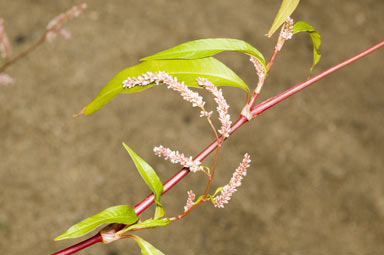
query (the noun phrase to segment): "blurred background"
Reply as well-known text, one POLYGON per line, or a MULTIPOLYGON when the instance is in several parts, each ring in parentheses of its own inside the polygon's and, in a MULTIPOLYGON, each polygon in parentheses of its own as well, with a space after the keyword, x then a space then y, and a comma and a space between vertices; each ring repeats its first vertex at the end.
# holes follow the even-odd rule
MULTIPOLYGON (((164 182, 180 168, 153 155, 152 148, 161 144, 194 156, 213 140, 212 132, 196 110, 175 93, 160 86, 138 94, 118 96, 105 107, 91 116, 76 118, 70 117, 91 101, 109 80, 122 69, 137 64, 139 59, 189 40, 220 37, 242 39, 252 44, 269 59, 276 40, 276 35, 271 39, 264 37, 280 5, 280 0, 202 1, 170 0, 112 1, 87 1, 88 8, 82 15, 65 26, 72 34, 72 39, 56 38, 5 71, 17 80, 13 86, 0 86, 0 254, 52 254, 82 239, 54 242, 54 238, 75 223, 108 207, 121 204, 135 205, 150 193, 121 144, 125 142, 154 167, 164 182)), ((205 204, 183 220, 163 228, 143 231, 140 235, 166 254, 241 254, 280 255, 378 254, 384 254, 384 123, 383 48, 365 58, 343 69, 269 110, 237 131, 222 148, 214 187, 225 185, 246 152, 251 155, 252 165, 242 185, 224 210, 205 204)), ((292 16, 295 21, 303 20, 314 26, 322 36, 321 52, 323 56, 315 70, 315 74, 383 40, 384 24, 384 2, 380 0, 356 0, 320 1, 308 0, 302 2, 292 16)), ((5 27, 16 55, 41 37, 50 19, 82 1, 0 0, 0 15, 5 21, 5 27)), ((312 62, 312 43, 308 35, 302 32, 286 43, 275 63, 261 95, 260 102, 304 80, 312 62)), ((181 213, 186 200, 186 191, 192 189, 199 195, 203 190, 207 180, 200 174, 191 174, 163 197, 167 217, 181 213)), ((218 56, 253 88, 257 81, 257 76, 247 56, 237 53, 225 53, 218 56)), ((97 244, 79 253, 99 255, 139 254, 140 250, 132 240, 124 240, 107 245, 97 244)), ((244 91, 225 87, 223 91, 231 106, 230 110, 233 120, 237 119, 245 99, 244 91)), ((142 217, 150 217, 155 209, 151 207, 142 217)), ((207 99, 208 108, 216 108, 212 99, 207 99)), ((206 165, 212 163, 212 158, 207 158, 206 165)))

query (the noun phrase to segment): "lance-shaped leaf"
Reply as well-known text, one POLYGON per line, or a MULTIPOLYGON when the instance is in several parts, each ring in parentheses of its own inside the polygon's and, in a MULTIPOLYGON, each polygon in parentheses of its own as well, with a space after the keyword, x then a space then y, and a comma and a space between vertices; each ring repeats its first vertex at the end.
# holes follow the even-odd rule
POLYGON ((123 88, 123 81, 130 77, 137 77, 144 73, 164 71, 170 75, 176 77, 180 81, 184 81, 187 86, 200 87, 196 81, 198 77, 206 78, 217 86, 231 86, 240 88, 249 93, 248 87, 241 78, 221 62, 211 56, 207 58, 191 60, 160 60, 146 61, 138 65, 127 68, 119 73, 104 87, 94 100, 83 109, 79 114, 83 114, 88 115, 98 110, 111 100, 112 98, 121 93, 135 93, 149 88, 153 86, 153 84, 145 86, 136 86, 132 88, 123 88))
POLYGON ((142 222, 137 223, 129 226, 127 226, 123 229, 119 231, 119 234, 122 234, 132 230, 137 230, 151 228, 160 227, 168 225, 170 222, 171 221, 167 218, 163 219, 149 219, 142 222))
POLYGON ((155 197, 155 202, 161 206, 160 202, 160 198, 163 190, 163 186, 161 181, 152 167, 134 152, 129 146, 124 143, 123 144, 123 145, 131 157, 134 162, 134 163, 140 174, 143 179, 152 191, 155 197))
POLYGON ((151 60, 170 59, 196 59, 200 58, 209 57, 221 52, 228 51, 232 51, 239 52, 250 55, 258 59, 263 65, 266 70, 266 65, 264 57, 258 50, 248 43, 244 41, 235 39, 219 38, 213 38, 211 39, 204 39, 187 42, 176 46, 170 49, 159 52, 151 56, 140 59, 143 61, 151 60))
POLYGON ((300 32, 308 32, 312 40, 313 44, 313 63, 310 69, 309 75, 310 77, 315 66, 319 61, 321 57, 321 52, 320 54, 319 49, 321 42, 321 38, 319 33, 310 25, 304 22, 300 21, 296 23, 295 23, 293 27, 293 34, 300 32))
POLYGON ((165 255, 165 254, 161 252, 161 251, 154 247, 154 246, 143 239, 135 235, 131 235, 128 237, 130 237, 136 241, 139 245, 141 249, 141 254, 144 255, 165 255))
POLYGON ((273 34, 286 20, 294 11, 298 5, 300 0, 283 0, 279 10, 268 33, 267 36, 270 37, 273 35, 273 34))
POLYGON ((72 238, 76 238, 84 235, 88 233, 104 223, 117 223, 121 224, 130 225, 138 221, 138 218, 133 208, 129 206, 125 205, 119 205, 108 208, 103 211, 88 218, 76 224, 69 228, 66 232, 59 236, 55 238, 56 241, 66 239, 72 238))
POLYGON ((157 204, 155 211, 154 218, 154 219, 158 219, 164 216, 165 212, 165 211, 162 205, 157 204))

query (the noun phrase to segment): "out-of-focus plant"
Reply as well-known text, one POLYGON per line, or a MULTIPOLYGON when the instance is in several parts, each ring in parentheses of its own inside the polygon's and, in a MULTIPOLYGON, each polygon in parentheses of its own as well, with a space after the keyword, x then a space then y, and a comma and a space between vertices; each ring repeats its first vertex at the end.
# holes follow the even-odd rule
POLYGON ((229 201, 234 193, 240 186, 250 164, 251 160, 249 154, 245 154, 229 183, 214 190, 211 188, 216 172, 220 149, 228 137, 241 126, 254 118, 269 108, 346 65, 351 63, 384 45, 384 41, 341 63, 305 81, 270 99, 259 104, 255 104, 256 100, 262 89, 271 68, 278 54, 287 40, 291 39, 294 34, 304 31, 308 33, 313 43, 313 63, 310 69, 309 76, 320 59, 320 35, 313 27, 302 21, 296 23, 289 17, 298 5, 299 0, 284 0, 267 35, 271 37, 280 27, 280 31, 271 58, 267 62, 262 54, 249 43, 239 40, 222 38, 198 40, 184 43, 172 48, 142 59, 140 64, 127 68, 116 75, 100 92, 93 101, 85 107, 75 116, 92 114, 101 108, 117 95, 121 93, 136 93, 155 86, 165 85, 170 89, 179 93, 187 101, 200 110, 200 116, 206 119, 215 136, 215 140, 199 154, 194 158, 160 145, 152 149, 156 155, 183 167, 175 176, 163 184, 152 167, 123 142, 123 145, 134 162, 139 173, 152 192, 148 197, 134 207, 123 205, 113 206, 76 224, 54 240, 59 240, 83 236, 103 224, 110 223, 98 233, 85 241, 59 252, 55 255, 71 254, 97 242, 109 243, 116 240, 128 238, 136 241, 139 245, 143 254, 164 254, 152 245, 133 233, 145 229, 165 226, 181 219, 206 202, 211 202, 216 208, 223 208, 229 201), (178 215, 166 217, 164 207, 160 200, 162 195, 190 172, 200 174, 207 179, 204 193, 197 197, 192 190, 188 191, 186 204, 183 211, 178 215), (247 84, 229 68, 212 56, 223 51, 239 52, 249 56, 258 76, 258 82, 252 94, 247 84), (233 123, 228 112, 229 106, 218 86, 232 86, 243 90, 246 94, 246 102, 237 121, 233 123), (220 125, 219 129, 212 123, 213 111, 208 110, 203 97, 190 88, 203 88, 211 93, 217 105, 216 110, 220 125), (154 202, 156 206, 153 217, 148 219, 140 219, 139 215, 154 202), (211 152, 215 152, 215 158, 212 166, 201 165, 203 161, 211 152))
POLYGON ((13 78, 4 72, 6 69, 31 53, 37 48, 46 42, 51 41, 59 35, 67 39, 71 39, 71 33, 64 28, 63 27, 65 23, 81 14, 86 7, 85 3, 73 7, 69 10, 59 15, 51 20, 48 24, 44 33, 40 38, 40 39, 31 45, 25 50, 16 56, 12 58, 12 51, 10 43, 6 32, 4 26, 4 20, 0 17, 0 85, 7 85, 12 84, 15 82, 13 78))

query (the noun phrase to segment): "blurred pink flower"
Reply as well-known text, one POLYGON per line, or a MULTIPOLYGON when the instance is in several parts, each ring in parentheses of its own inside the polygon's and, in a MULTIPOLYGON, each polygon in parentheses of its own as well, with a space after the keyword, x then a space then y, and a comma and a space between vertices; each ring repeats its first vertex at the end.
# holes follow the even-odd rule
POLYGON ((87 6, 84 2, 83 4, 78 5, 73 7, 69 10, 59 15, 53 19, 48 23, 47 28, 46 40, 50 41, 56 37, 57 35, 61 35, 66 39, 72 38, 70 32, 64 29, 63 26, 64 24, 73 18, 78 16, 84 11, 87 6))
POLYGON ((2 57, 6 59, 10 58, 11 54, 11 48, 8 37, 5 31, 4 26, 4 21, 1 17, 0 19, 0 53, 2 57))
POLYGON ((14 83, 15 82, 14 79, 7 74, 3 73, 0 73, 0 85, 9 85, 14 83))

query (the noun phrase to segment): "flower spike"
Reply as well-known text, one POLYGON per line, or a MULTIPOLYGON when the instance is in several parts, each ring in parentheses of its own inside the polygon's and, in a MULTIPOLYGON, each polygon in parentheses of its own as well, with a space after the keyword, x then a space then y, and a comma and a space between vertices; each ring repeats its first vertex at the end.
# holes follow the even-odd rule
POLYGON ((224 97, 221 89, 219 89, 211 83, 211 82, 204 78, 197 78, 197 81, 199 85, 203 87, 207 90, 211 92, 215 97, 215 101, 217 104, 217 111, 219 114, 219 119, 221 123, 221 128, 218 132, 224 137, 229 137, 230 130, 231 126, 232 123, 230 119, 230 115, 228 114, 228 110, 229 106, 224 97))
POLYGON ((241 182, 243 178, 246 174, 247 169, 250 165, 248 164, 251 162, 249 154, 245 154, 242 161, 239 166, 235 171, 229 183, 230 184, 225 185, 223 189, 220 194, 214 198, 215 207, 222 208, 224 208, 224 204, 227 204, 231 198, 232 195, 237 189, 241 184, 241 182))
POLYGON ((193 203, 194 205, 195 196, 194 192, 191 190, 187 192, 188 196, 186 204, 184 207, 184 212, 188 211, 191 207, 192 209, 193 203))
POLYGON ((194 161, 191 157, 187 157, 182 153, 177 152, 179 151, 173 151, 160 145, 159 147, 154 147, 153 151, 154 151, 155 155, 164 157, 164 159, 168 160, 168 159, 173 163, 177 163, 181 165, 186 168, 189 168, 190 171, 195 172, 199 171, 203 171, 203 167, 202 167, 200 162, 198 161, 194 161))
POLYGON ((278 41, 275 47, 276 49, 276 50, 280 51, 285 41, 291 39, 293 35, 293 19, 289 17, 288 17, 282 27, 281 31, 279 35, 278 41))
POLYGON ((170 75, 165 72, 158 72, 154 73, 148 72, 137 77, 129 77, 123 81, 123 88, 132 88, 136 86, 145 86, 154 83, 158 85, 161 83, 167 84, 169 88, 180 93, 184 100, 192 103, 193 107, 197 106, 203 109, 205 103, 202 97, 198 93, 191 90, 182 82, 178 82, 177 78, 170 75))

